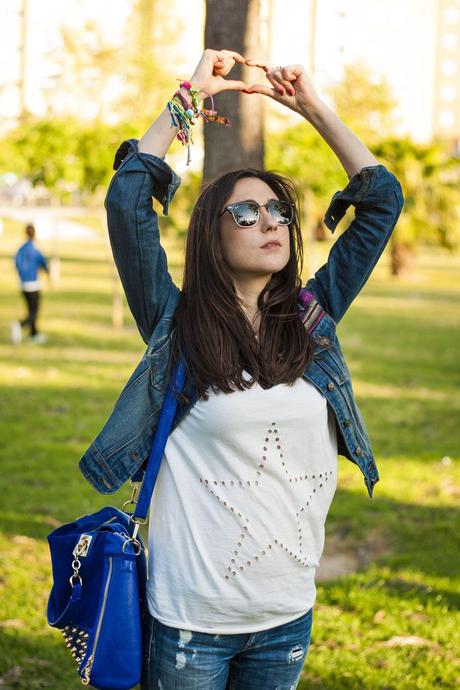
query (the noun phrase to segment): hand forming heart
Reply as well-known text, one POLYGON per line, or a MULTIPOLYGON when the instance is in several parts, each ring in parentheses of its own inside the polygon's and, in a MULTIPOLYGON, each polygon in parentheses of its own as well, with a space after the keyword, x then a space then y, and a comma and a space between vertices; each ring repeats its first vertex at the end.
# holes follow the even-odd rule
POLYGON ((246 59, 245 62, 249 67, 258 67, 263 69, 272 86, 257 83, 242 91, 247 94, 258 93, 268 96, 297 112, 303 113, 317 104, 320 100, 311 81, 308 77, 304 68, 301 64, 294 64, 283 67, 279 66, 275 67, 271 67, 267 61, 255 59, 246 59))
POLYGON ((310 108, 315 106, 320 100, 303 66, 299 64, 295 64, 282 67, 271 67, 267 61, 255 59, 246 59, 236 51, 206 49, 203 54, 190 80, 193 86, 200 89, 204 96, 214 95, 225 90, 237 90, 247 94, 257 93, 268 96, 297 112, 303 113, 310 108), (250 85, 240 80, 225 79, 236 63, 263 69, 271 85, 256 83, 250 85))

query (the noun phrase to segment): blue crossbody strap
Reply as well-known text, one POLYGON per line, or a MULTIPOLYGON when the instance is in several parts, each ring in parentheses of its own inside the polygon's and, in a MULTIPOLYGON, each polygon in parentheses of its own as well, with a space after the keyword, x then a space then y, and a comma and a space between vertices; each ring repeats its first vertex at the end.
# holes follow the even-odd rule
POLYGON ((176 364, 167 389, 163 403, 160 417, 149 457, 138 500, 132 517, 145 520, 149 511, 150 503, 165 448, 175 414, 180 394, 184 385, 186 370, 185 358, 181 355, 180 359, 176 364))

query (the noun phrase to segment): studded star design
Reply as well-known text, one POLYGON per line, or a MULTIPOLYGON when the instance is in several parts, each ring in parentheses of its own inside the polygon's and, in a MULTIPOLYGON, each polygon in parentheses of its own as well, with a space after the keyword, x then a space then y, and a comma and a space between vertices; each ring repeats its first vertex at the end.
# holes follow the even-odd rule
POLYGON ((252 566, 274 548, 281 548, 300 565, 308 568, 310 564, 303 550, 301 519, 311 505, 320 489, 324 487, 333 474, 333 470, 327 469, 318 474, 303 474, 295 476, 290 473, 285 457, 280 434, 276 422, 272 422, 264 435, 260 461, 250 479, 217 479, 200 477, 200 481, 207 490, 231 513, 238 518, 240 533, 225 566, 225 578, 229 579, 248 568, 252 566), (271 535, 264 546, 253 553, 252 557, 244 556, 240 551, 244 545, 244 540, 251 535, 251 520, 237 508, 230 499, 233 490, 242 488, 249 491, 258 486, 263 481, 265 468, 270 462, 280 462, 290 483, 305 483, 306 491, 302 500, 296 507, 295 513, 297 534, 295 546, 288 545, 276 535, 271 535))

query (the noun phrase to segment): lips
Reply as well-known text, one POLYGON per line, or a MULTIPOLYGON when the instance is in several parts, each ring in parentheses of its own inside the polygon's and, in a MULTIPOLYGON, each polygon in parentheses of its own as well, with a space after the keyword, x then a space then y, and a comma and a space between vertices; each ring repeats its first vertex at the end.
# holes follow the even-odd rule
POLYGON ((279 241, 275 240, 276 241, 270 241, 264 244, 261 248, 263 248, 271 246, 281 246, 281 244, 279 241))

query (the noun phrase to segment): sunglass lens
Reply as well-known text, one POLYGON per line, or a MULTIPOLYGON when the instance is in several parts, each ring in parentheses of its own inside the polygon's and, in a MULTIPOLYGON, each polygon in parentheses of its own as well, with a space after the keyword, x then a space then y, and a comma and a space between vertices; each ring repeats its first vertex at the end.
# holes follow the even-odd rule
POLYGON ((257 205, 249 202, 245 202, 237 205, 233 207, 233 212, 234 218, 237 224, 243 227, 253 226, 257 221, 259 216, 259 210, 257 205))
POLYGON ((268 209, 276 222, 279 224, 289 224, 292 220, 292 209, 291 205, 287 202, 283 201, 273 201, 268 205, 268 209))

